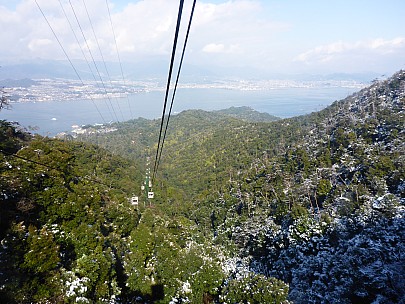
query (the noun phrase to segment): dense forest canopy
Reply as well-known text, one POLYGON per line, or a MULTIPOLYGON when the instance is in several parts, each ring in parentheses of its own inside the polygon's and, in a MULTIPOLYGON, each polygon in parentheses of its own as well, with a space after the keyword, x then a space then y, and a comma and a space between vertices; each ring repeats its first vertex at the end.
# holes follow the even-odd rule
POLYGON ((405 149, 404 138, 405 72, 401 71, 384 81, 379 81, 319 112, 283 120, 243 108, 232 108, 224 111, 208 112, 197 110, 186 111, 172 117, 157 176, 153 183, 154 199, 149 201, 141 188, 152 164, 159 127, 158 120, 137 119, 114 125, 117 131, 108 133, 89 133, 78 138, 52 139, 30 134, 14 123, 0 120, 0 299, 8 303, 314 303, 399 303, 405 301, 404 257, 405 149), (140 197, 139 205, 132 205, 130 199, 134 194, 140 197))

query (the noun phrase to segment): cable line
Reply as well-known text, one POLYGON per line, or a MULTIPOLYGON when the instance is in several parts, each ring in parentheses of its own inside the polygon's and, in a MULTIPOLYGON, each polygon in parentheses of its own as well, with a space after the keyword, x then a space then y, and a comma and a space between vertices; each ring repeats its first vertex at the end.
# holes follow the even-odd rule
POLYGON ((158 159, 160 147, 162 133, 167 103, 169 90, 170 86, 171 78, 175 56, 178 37, 181 20, 182 12, 183 8, 184 0, 180 0, 177 22, 172 52, 170 66, 169 70, 167 83, 164 103, 159 134, 158 144, 156 154, 154 168, 152 181, 155 178, 158 165, 158 159))
POLYGON ((171 115, 173 105, 176 92, 180 74, 184 57, 186 47, 188 40, 190 30, 194 12, 196 1, 196 0, 193 1, 193 5, 192 7, 189 21, 186 35, 184 43, 180 62, 178 70, 175 84, 172 97, 169 111, 168 115, 164 132, 163 139, 160 152, 158 159, 158 165, 156 166, 159 166, 163 149, 164 144, 168 127, 169 122, 171 115))
POLYGON ((96 76, 94 73, 89 61, 77 36, 74 29, 72 24, 70 21, 69 17, 68 17, 66 12, 61 1, 62 0, 59 0, 59 3, 64 14, 64 15, 68 22, 72 32, 79 47, 83 56, 92 75, 96 86, 101 89, 101 88, 98 82, 97 81, 96 76))
POLYGON ((88 65, 89 69, 93 76, 95 81, 96 81, 96 79, 92 69, 82 47, 78 38, 75 32, 72 24, 69 19, 61 1, 62 0, 59 0, 59 3, 63 13, 66 19, 69 24, 71 30, 80 49, 85 60, 88 65))
MULTIPOLYGON (((126 81, 125 79, 120 56, 118 49, 118 45, 117 43, 116 36, 110 10, 108 2, 108 0, 106 0, 106 4, 108 12, 110 23, 112 31, 115 44, 116 51, 120 67, 122 77, 124 85, 126 85, 126 81)), ((130 117, 133 118, 132 109, 129 101, 128 94, 127 96, 127 100, 130 113, 130 117)))
MULTIPOLYGON (((103 80, 101 76, 101 74, 99 70, 93 55, 91 51, 90 47, 86 38, 83 30, 80 23, 75 10, 72 4, 71 0, 69 0, 70 5, 75 17, 77 23, 82 34, 84 41, 85 42, 90 55, 92 59, 94 65, 96 69, 98 75, 103 87, 108 99, 111 105, 116 121, 118 121, 118 119, 112 106, 111 100, 107 93, 107 91, 103 80)), ((111 111, 106 101, 107 108, 111 115, 111 111)))
MULTIPOLYGON (((61 173, 65 174, 67 173, 66 171, 59 168, 53 167, 35 160, 29 159, 18 155, 14 153, 10 154, 2 150, 0 150, 0 152, 7 156, 9 156, 20 159, 24 161, 36 164, 47 168, 53 170, 57 171, 61 173)), ((72 177, 77 179, 78 180, 83 179, 106 186, 113 189, 121 191, 125 193, 127 193, 123 190, 118 188, 114 188, 109 185, 94 179, 84 176, 85 177, 75 175, 71 175, 72 177)))
MULTIPOLYGON (((92 21, 86 5, 85 0, 83 0, 83 4, 85 8, 86 13, 91 27, 93 34, 99 50, 100 56, 101 56, 104 67, 109 80, 111 90, 112 88, 113 90, 113 85, 111 79, 111 77, 108 70, 105 59, 98 40, 96 33, 94 29, 93 23, 92 21)), ((124 119, 119 103, 117 103, 118 108, 121 114, 121 117, 124 119)), ((114 108, 113 104, 111 102, 111 106, 113 110, 115 117, 117 118, 114 108)))
MULTIPOLYGON (((38 0, 35 0, 35 2, 37 6, 52 32, 54 36, 62 50, 69 62, 75 73, 82 84, 84 87, 85 85, 77 70, 73 64, 65 49, 59 39, 50 23, 44 13, 37 1, 38 0)), ((101 113, 93 99, 90 94, 90 98, 95 106, 97 111, 102 119, 105 124, 106 122, 106 121, 101 113)))

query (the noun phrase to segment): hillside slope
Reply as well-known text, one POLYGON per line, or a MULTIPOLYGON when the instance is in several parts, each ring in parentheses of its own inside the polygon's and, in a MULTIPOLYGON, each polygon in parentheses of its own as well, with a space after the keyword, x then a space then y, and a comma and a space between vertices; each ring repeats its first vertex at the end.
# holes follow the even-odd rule
POLYGON ((215 242, 233 249, 239 257, 239 269, 234 265, 236 272, 262 274, 268 277, 274 276, 290 284, 290 299, 298 303, 326 301, 333 302, 395 302, 405 299, 401 288, 404 284, 402 251, 404 247, 404 144, 405 71, 400 71, 385 81, 376 82, 371 86, 316 113, 269 123, 252 122, 235 118, 218 120, 217 114, 200 111, 187 111, 173 118, 164 151, 160 172, 158 176, 161 187, 157 189, 160 202, 175 214, 182 214, 195 221, 203 230, 212 230, 215 242))
POLYGON ((287 299, 295 303, 401 303, 405 301, 404 284, 405 142, 405 71, 400 71, 385 81, 379 82, 319 112, 295 118, 264 122, 247 108, 235 117, 234 108, 224 112, 186 111, 172 117, 158 174, 154 183, 155 199, 132 207, 127 199, 140 190, 149 157, 153 159, 160 122, 141 119, 121 123, 113 133, 88 135, 82 139, 100 145, 105 149, 75 141, 62 141, 29 135, 11 123, 0 121, 0 238, 0 297, 11 303, 32 302, 41 303, 171 303, 288 303, 287 299))
MULTIPOLYGON (((229 253, 225 247, 212 244, 210 238, 205 235, 206 231, 191 219, 175 213, 164 204, 155 203, 151 205, 142 200, 139 205, 131 205, 129 201, 134 190, 139 188, 143 171, 136 166, 136 162, 123 159, 97 147, 79 142, 63 141, 29 135, 13 123, 0 121, 0 301, 7 303, 165 303, 172 301, 198 303, 204 302, 211 303, 221 295, 234 294, 238 286, 231 288, 223 284, 230 271, 222 267, 229 253)), ((252 276, 267 292, 256 296, 261 302, 276 299, 279 304, 286 299, 288 287, 281 281, 260 276, 252 276)))
MULTIPOLYGON (((290 285, 289 299, 297 303, 399 303, 404 301, 405 272, 403 255, 405 228, 404 216, 405 192, 405 128, 405 71, 400 71, 386 81, 376 83, 320 112, 294 119, 301 125, 302 134, 280 154, 270 157, 267 152, 253 160, 249 169, 240 174, 243 178, 234 178, 229 184, 229 189, 207 207, 212 210, 215 220, 211 226, 220 243, 229 240, 237 245, 241 263, 247 267, 242 271, 250 271, 281 279, 290 285)), ((284 120, 282 126, 290 125, 292 120, 284 120)))

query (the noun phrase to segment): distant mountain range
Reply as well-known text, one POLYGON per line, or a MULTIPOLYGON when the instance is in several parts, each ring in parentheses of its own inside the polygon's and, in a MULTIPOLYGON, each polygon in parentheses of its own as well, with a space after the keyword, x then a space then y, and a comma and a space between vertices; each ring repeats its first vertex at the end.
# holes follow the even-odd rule
MULTIPOLYGON (((367 83, 376 78, 381 77, 381 75, 373 72, 365 73, 355 73, 349 74, 341 73, 337 73, 325 75, 311 74, 292 74, 270 73, 252 68, 243 68, 239 67, 215 69, 188 64, 184 64, 182 70, 181 79, 185 81, 205 82, 208 79, 212 80, 228 78, 233 79, 269 79, 292 80, 300 81, 351 80, 367 83)), ((33 79, 50 78, 55 78, 78 79, 77 72, 83 80, 100 79, 93 64, 90 64, 91 72, 88 63, 82 60, 73 61, 75 71, 68 61, 61 61, 38 59, 39 60, 16 63, 2 63, 0 70, 0 80, 9 79, 22 79, 29 78, 33 79)), ((124 78, 130 80, 135 80, 153 78, 161 79, 162 81, 166 81, 169 63, 160 59, 151 59, 142 62, 132 63, 126 62, 122 64, 124 72, 124 78)), ((108 73, 113 79, 122 79, 121 67, 118 63, 106 62, 108 73)), ((96 62, 99 71, 103 78, 107 75, 103 62, 96 62)))
POLYGON ((38 82, 31 79, 25 78, 21 79, 4 79, 0 80, 0 87, 22 87, 26 88, 36 84, 38 82))

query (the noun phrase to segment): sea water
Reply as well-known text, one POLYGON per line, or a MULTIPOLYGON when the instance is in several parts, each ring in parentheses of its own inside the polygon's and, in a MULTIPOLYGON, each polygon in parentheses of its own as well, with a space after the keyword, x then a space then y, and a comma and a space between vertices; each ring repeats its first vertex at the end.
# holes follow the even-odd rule
MULTIPOLYGON (((60 132, 71 131, 73 125, 102 124, 139 118, 156 119, 162 117, 164 98, 164 91, 151 91, 133 94, 123 98, 74 100, 12 103, 10 111, 3 109, 0 113, 0 119, 15 121, 32 132, 48 136, 54 136, 60 132)), ((248 91, 211 88, 192 88, 178 89, 173 106, 173 114, 189 109, 218 110, 231 107, 248 106, 260 112, 265 112, 278 117, 285 118, 302 115, 321 110, 335 101, 346 97, 359 89, 342 87, 330 87, 326 88, 285 88, 266 90, 256 90, 248 91)), ((167 111, 171 102, 169 97, 167 111)))

